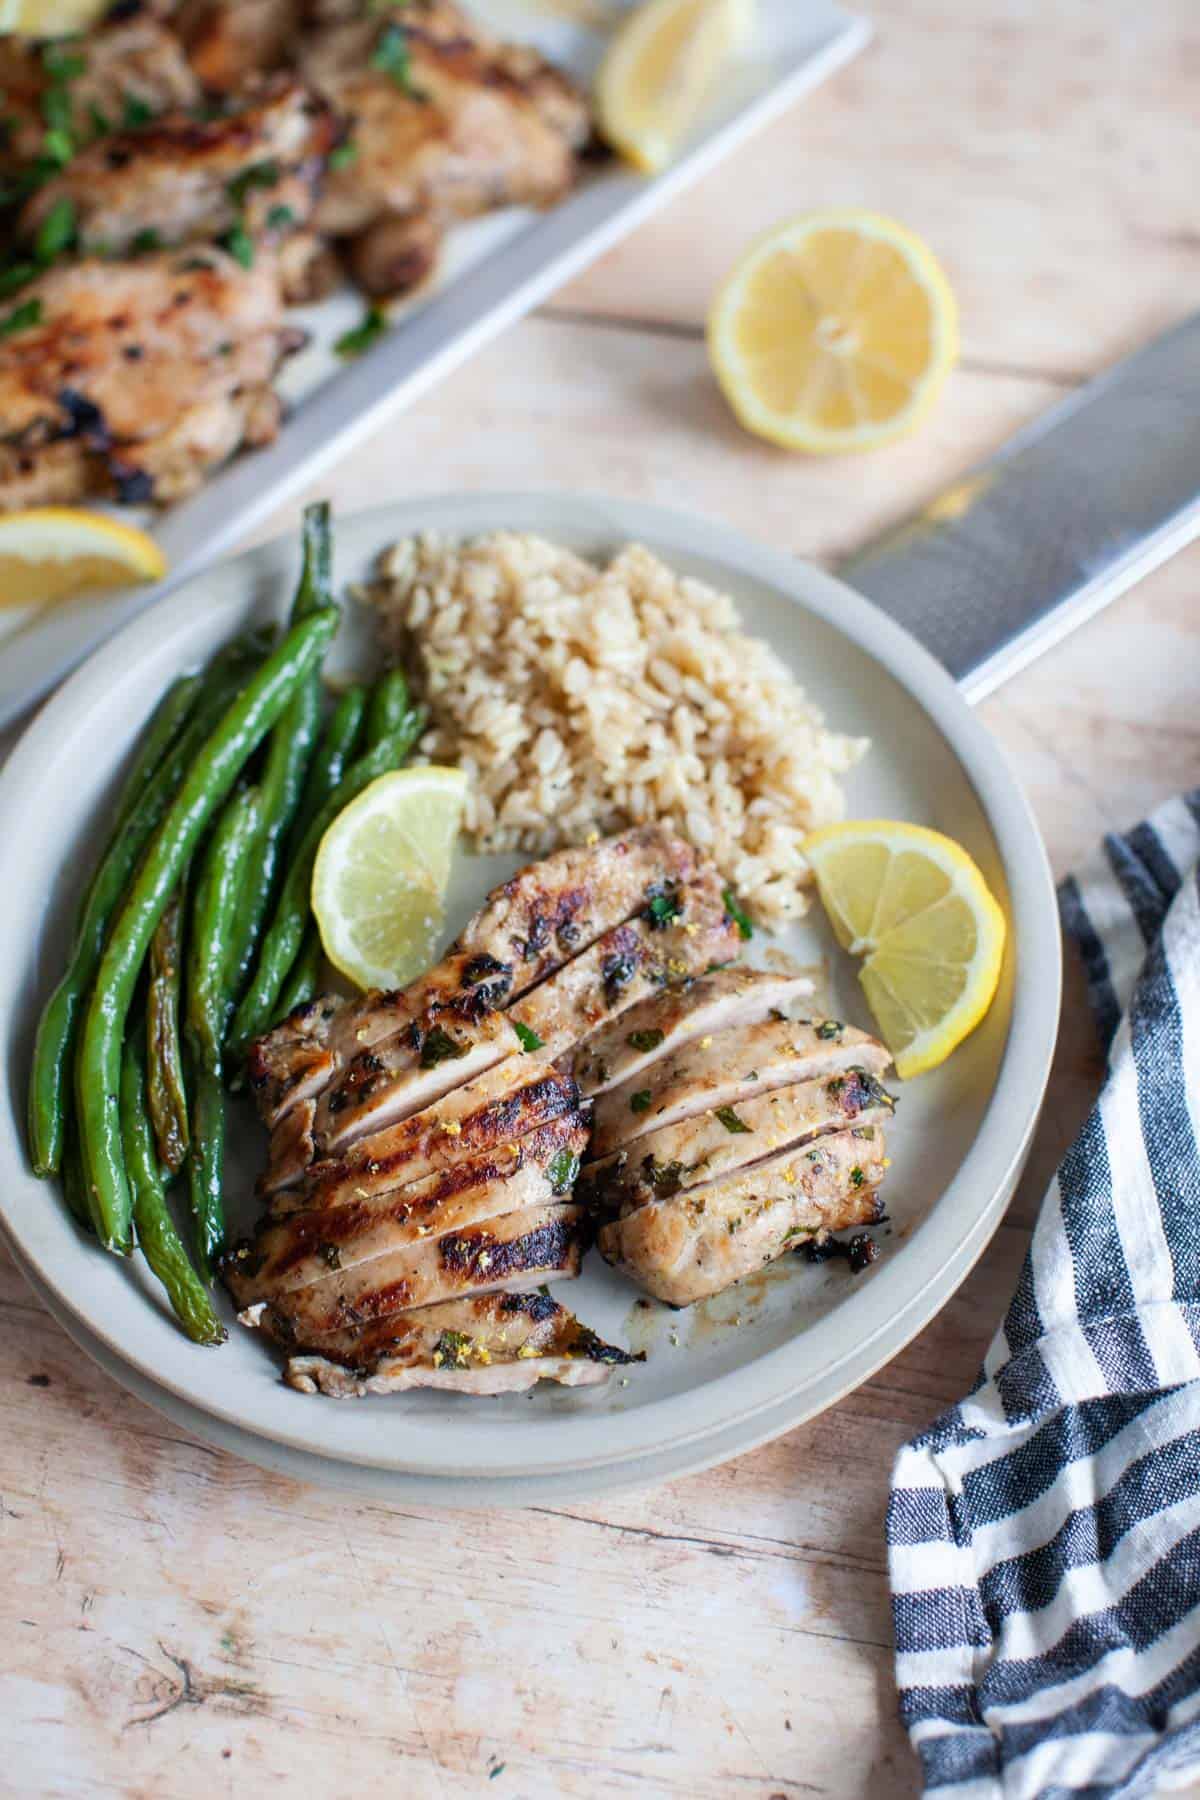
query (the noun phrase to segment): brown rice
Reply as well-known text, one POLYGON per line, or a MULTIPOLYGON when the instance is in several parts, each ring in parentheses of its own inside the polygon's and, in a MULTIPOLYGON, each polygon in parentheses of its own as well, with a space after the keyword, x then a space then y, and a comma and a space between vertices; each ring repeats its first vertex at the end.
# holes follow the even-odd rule
POLYGON ((863 755, 867 742, 832 733, 775 653, 743 633, 731 598, 674 571, 640 545, 627 546, 603 569, 537 536, 498 533, 463 545, 429 535, 402 541, 384 554, 371 596, 379 609, 386 652, 409 668, 433 719, 421 749, 430 760, 457 763, 472 777, 466 829, 479 850, 536 853, 635 823, 669 821, 709 854, 763 923, 780 923, 805 912, 810 878, 801 847, 807 831, 843 816, 840 777, 863 755))

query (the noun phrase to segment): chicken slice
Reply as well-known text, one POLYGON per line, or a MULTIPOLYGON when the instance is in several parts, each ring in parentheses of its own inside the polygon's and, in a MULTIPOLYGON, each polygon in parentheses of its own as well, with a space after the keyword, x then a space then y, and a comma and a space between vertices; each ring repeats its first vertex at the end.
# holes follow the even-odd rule
POLYGON ((301 0, 183 0, 174 24, 186 47, 189 62, 207 90, 219 93, 237 93, 245 90, 249 82, 283 63, 298 37, 304 10, 301 0))
POLYGON ((826 1233, 877 1222, 882 1208, 875 1190, 886 1168, 882 1132, 865 1126, 866 1137, 847 1131, 823 1138, 806 1150, 785 1152, 736 1177, 644 1203, 601 1229, 597 1241, 604 1257, 655 1297, 675 1306, 687 1306, 719 1292, 803 1242, 826 1233))
POLYGON ((276 1218, 291 1211, 343 1205, 350 1199, 378 1194, 406 1186, 467 1157, 495 1152, 553 1121, 576 1114, 579 1094, 574 1080, 560 1071, 539 1065, 530 1070, 523 1059, 513 1059, 474 1082, 454 1091, 438 1104, 379 1133, 356 1141, 341 1157, 312 1164, 301 1187, 275 1194, 271 1211, 276 1218))
POLYGON ((278 239, 307 219, 312 210, 316 178, 334 138, 333 115, 298 82, 283 77, 235 111, 202 121, 185 111, 171 111, 136 129, 114 132, 80 151, 57 176, 44 183, 25 205, 18 222, 18 237, 30 243, 52 210, 70 203, 82 254, 125 255, 144 241, 148 247, 221 239, 239 225, 254 238, 278 239))
POLYGON ((718 1112, 708 1109, 646 1134, 632 1147, 590 1164, 577 1196, 599 1212, 621 1212, 656 1198, 665 1198, 727 1176, 737 1170, 764 1160, 782 1149, 794 1150, 825 1134, 850 1128, 857 1133, 889 1122, 895 1101, 873 1076, 858 1068, 766 1092, 718 1112))
POLYGON ((547 1061, 564 1055, 579 1038, 650 993, 727 958, 736 944, 736 927, 725 912, 719 875, 713 871, 661 898, 664 912, 648 910, 606 934, 503 1012, 471 1017, 472 1008, 441 1000, 423 1017, 412 1021, 400 1038, 360 1053, 318 1101, 313 1136, 318 1150, 335 1151, 355 1139, 429 1106, 445 1092, 524 1050, 541 1051, 547 1061))
POLYGON ((714 1032, 763 1021, 812 996, 813 983, 807 976, 779 974, 736 964, 654 995, 622 1014, 617 1023, 601 1029, 582 1043, 574 1056, 573 1071, 583 1093, 593 1097, 639 1074, 652 1062, 672 1054, 684 1044, 714 1032))
POLYGON ((289 1356, 283 1380, 298 1390, 343 1398, 429 1387, 477 1395, 522 1391, 546 1378, 572 1387, 606 1381, 612 1368, 643 1360, 604 1341, 546 1293, 487 1294, 470 1300, 447 1302, 325 1337, 317 1351, 289 1356))
POLYGON ((234 1249, 223 1262, 223 1274, 239 1309, 324 1279, 332 1270, 350 1272, 379 1257, 419 1243, 427 1237, 457 1230, 562 1198, 574 1184, 589 1126, 578 1110, 482 1155, 464 1158, 413 1184, 371 1195, 359 1190, 342 1204, 292 1212, 283 1219, 266 1219, 250 1240, 234 1249))
POLYGON ((203 252, 162 252, 120 263, 91 258, 53 267, 20 291, 21 306, 33 312, 31 323, 0 338, 0 432, 17 482, 0 487, 0 510, 29 502, 43 453, 49 453, 44 484, 61 497, 62 463, 51 454, 66 441, 77 452, 71 466, 86 491, 107 491, 129 501, 163 497, 154 480, 161 471, 175 493, 225 457, 244 436, 260 438, 279 416, 270 384, 283 356, 297 345, 297 334, 284 324, 282 298, 273 259, 264 253, 249 270, 219 249, 207 246, 203 252))
POLYGON ((440 963, 408 988, 388 994, 373 994, 344 1007, 318 1001, 258 1040, 249 1050, 249 1077, 261 1117, 272 1127, 290 1105, 320 1092, 346 1065, 422 1022, 444 1014, 470 1022, 523 995, 615 927, 697 877, 701 860, 687 842, 658 827, 641 827, 585 848, 566 849, 528 866, 491 892, 440 963))
POLYGON ((419 1307, 493 1291, 515 1291, 543 1281, 576 1278, 590 1234, 590 1221, 582 1207, 568 1203, 529 1208, 457 1231, 450 1231, 382 1256, 347 1272, 331 1272, 325 1279, 276 1297, 271 1303, 254 1303, 239 1315, 243 1323, 259 1326, 281 1343, 311 1346, 316 1337, 419 1307))
POLYGON ((881 1077, 892 1061, 884 1045, 855 1028, 835 1021, 783 1020, 742 1027, 723 1033, 711 1043, 686 1044, 678 1054, 661 1058, 642 1072, 601 1096, 596 1103, 592 1155, 597 1160, 657 1130, 707 1110, 717 1112, 764 1092, 823 1076, 832 1076, 857 1067, 881 1077))

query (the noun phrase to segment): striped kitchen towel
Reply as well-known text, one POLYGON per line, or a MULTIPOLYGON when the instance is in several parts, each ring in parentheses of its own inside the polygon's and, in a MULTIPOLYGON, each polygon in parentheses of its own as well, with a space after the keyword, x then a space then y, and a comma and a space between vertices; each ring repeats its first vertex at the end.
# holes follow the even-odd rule
POLYGON ((1103 1091, 1047 1193, 1014 1299, 972 1392, 899 1453, 887 1522, 901 1713, 922 1763, 927 1792, 956 1800, 1019 1800, 1150 1795, 1200 1769, 1200 894, 1200 789, 1119 839, 1059 893, 1065 929, 1081 951, 1108 1060, 1103 1091))

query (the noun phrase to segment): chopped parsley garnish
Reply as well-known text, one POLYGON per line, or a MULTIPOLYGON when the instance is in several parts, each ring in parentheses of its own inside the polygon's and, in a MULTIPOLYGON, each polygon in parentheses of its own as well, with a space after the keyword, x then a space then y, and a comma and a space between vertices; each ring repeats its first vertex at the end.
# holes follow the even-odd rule
POLYGON ((93 101, 88 108, 89 121, 96 136, 100 137, 110 134, 113 128, 109 116, 93 101))
POLYGON ((514 1019, 509 1019, 524 1053, 530 1053, 543 1048, 543 1041, 533 1029, 514 1019))
POLYGON ((645 916, 653 929, 665 929, 681 917, 683 908, 673 884, 664 884, 648 891, 648 903, 645 910, 645 916))
POLYGON ((371 305, 358 326, 346 332, 335 341, 334 348, 337 355, 344 358, 356 357, 369 349, 388 328, 388 316, 382 307, 371 305))
POLYGON ((865 1173, 861 1166, 855 1165, 850 1169, 850 1181, 853 1188, 858 1189, 863 1186, 866 1178, 865 1173))
POLYGON ((131 241, 130 246, 131 253, 135 255, 153 252, 161 248, 161 238, 159 232, 152 228, 147 228, 138 232, 131 241))
POLYGON ((649 1110, 652 1097, 650 1089, 636 1091, 630 1098, 630 1109, 635 1114, 640 1114, 649 1110))
POLYGON ((85 73, 87 68, 87 60, 83 55, 61 43, 50 42, 44 46, 42 52, 43 67, 54 81, 66 83, 85 73))
POLYGON ((580 1155, 564 1146, 554 1157, 547 1166, 547 1174, 554 1194, 562 1194, 569 1190, 576 1180, 580 1166, 580 1155))
POLYGON ((389 77, 397 87, 409 93, 413 93, 411 61, 408 40, 404 28, 392 21, 383 30, 370 59, 371 66, 389 77))
POLYGON ((154 110, 147 102, 135 94, 127 92, 123 96, 121 124, 124 129, 136 129, 151 122, 154 117, 154 110))
POLYGON ((56 200, 45 215, 38 229, 34 244, 34 253, 40 263, 49 263, 71 246, 76 234, 76 211, 74 201, 66 194, 56 200))
POLYGON ((649 1183, 659 1197, 670 1197, 678 1193, 682 1185, 683 1164, 679 1161, 675 1160, 665 1164, 658 1164, 651 1159, 648 1172, 649 1183))
POLYGON ((255 253, 253 239, 242 223, 238 222, 226 233, 222 243, 231 256, 245 269, 249 269, 253 266, 255 253))
POLYGON ((821 1040, 829 1040, 838 1036, 842 1033, 843 1027, 839 1021, 827 1019, 817 1025, 815 1033, 816 1037, 821 1040))
POLYGON ((753 936, 753 924, 740 904, 731 887, 726 887, 723 891, 723 900, 726 913, 736 925, 741 939, 748 942, 753 936))
POLYGON ((627 1035, 627 1042, 636 1050, 643 1053, 648 1053, 658 1048, 664 1041, 665 1033, 661 1030, 654 1030, 635 1031, 627 1035))
POLYGON ((422 1046, 420 1056, 421 1066, 426 1069, 432 1068, 445 1061, 459 1059, 467 1053, 468 1046, 456 1040, 440 1026, 435 1026, 427 1033, 422 1046))
POLYGON ((4 319, 0 321, 0 338, 8 337, 40 323, 42 316, 42 302, 35 298, 27 301, 18 306, 4 319))
POLYGON ((54 85, 45 89, 40 98, 40 108, 43 121, 49 130, 69 134, 72 126, 72 110, 70 96, 64 86, 54 85))
POLYGON ((248 194, 255 188, 273 188, 278 184, 280 177, 279 165, 272 159, 249 165, 227 183, 226 190, 233 203, 239 207, 243 205, 248 194))
POLYGON ((443 1330, 435 1344, 432 1355, 433 1366, 438 1369, 445 1365, 460 1369, 466 1368, 469 1364, 472 1339, 468 1334, 451 1330, 443 1330))
POLYGON ((33 185, 36 186, 49 177, 51 173, 69 163, 74 153, 74 143, 70 132, 61 128, 53 128, 46 131, 42 140, 43 160, 46 166, 38 170, 33 185))
POLYGON ((295 216, 292 208, 284 204, 276 204, 270 208, 266 220, 267 228, 273 230, 280 230, 288 228, 294 221, 295 216))
POLYGON ((729 1133, 742 1134, 750 1133, 751 1129, 739 1116, 731 1105, 716 1109, 715 1116, 729 1133))
POLYGON ((16 263, 0 273, 0 298, 5 298, 17 291, 35 276, 38 272, 36 265, 31 263, 16 263))
POLYGON ((329 153, 327 159, 328 167, 335 170, 344 168, 352 164, 358 156, 358 144, 352 139, 334 147, 329 153))

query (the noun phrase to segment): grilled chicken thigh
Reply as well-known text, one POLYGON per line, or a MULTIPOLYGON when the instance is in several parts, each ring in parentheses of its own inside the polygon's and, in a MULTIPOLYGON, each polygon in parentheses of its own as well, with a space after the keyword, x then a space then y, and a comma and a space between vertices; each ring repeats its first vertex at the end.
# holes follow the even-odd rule
POLYGON ((872 1126, 820 1138, 808 1149, 785 1151, 733 1177, 639 1205, 602 1228, 597 1239, 602 1255, 652 1294, 672 1305, 685 1306, 713 1295, 809 1239, 826 1233, 878 1221, 881 1207, 875 1190, 885 1170, 882 1134, 872 1126))
POLYGON ((191 65, 205 88, 216 93, 237 93, 257 78, 281 65, 296 42, 303 20, 304 8, 300 0, 183 0, 173 23, 184 44, 191 65))
POLYGON ((544 1378, 572 1387, 606 1381, 611 1368, 641 1360, 607 1343, 546 1294, 487 1294, 470 1300, 446 1302, 324 1337, 319 1352, 291 1355, 285 1367, 285 1381, 297 1390, 346 1397, 430 1387, 478 1395, 525 1390, 544 1378))
POLYGON ((303 46, 300 61, 305 78, 348 120, 354 160, 332 174, 320 207, 321 226, 333 236, 359 239, 354 258, 359 274, 378 293, 397 291, 394 282, 412 285, 430 271, 441 228, 449 222, 509 204, 549 205, 566 194, 574 179, 576 155, 590 133, 586 104, 564 77, 531 50, 497 43, 448 0, 411 0, 319 28, 303 46), (395 220, 420 221, 397 256, 394 235, 387 247, 372 249, 369 238, 374 231, 392 232, 395 220))
POLYGON ((116 264, 92 257, 51 267, 20 294, 33 322, 0 340, 0 508, 114 492, 123 499, 173 498, 193 490, 207 471, 244 442, 268 442, 278 426, 279 406, 270 384, 283 356, 296 346, 296 334, 284 325, 278 278, 272 257, 261 255, 250 270, 211 245, 200 252, 163 252, 116 264))
POLYGON ((742 1027, 661 1057, 638 1074, 601 1096, 596 1103, 592 1153, 598 1159, 633 1143, 650 1133, 701 1112, 733 1107, 761 1093, 857 1067, 874 1076, 882 1075, 892 1060, 882 1045, 856 1028, 833 1021, 783 1020, 742 1027))
POLYGON ((66 201, 72 206, 80 251, 117 255, 137 250, 140 242, 169 245, 223 238, 237 226, 253 237, 279 238, 307 219, 312 209, 315 182, 334 135, 332 116, 298 82, 283 78, 239 110, 202 122, 183 109, 169 112, 136 129, 112 132, 78 153, 56 177, 44 183, 22 209, 17 235, 31 243, 49 214, 66 201))

